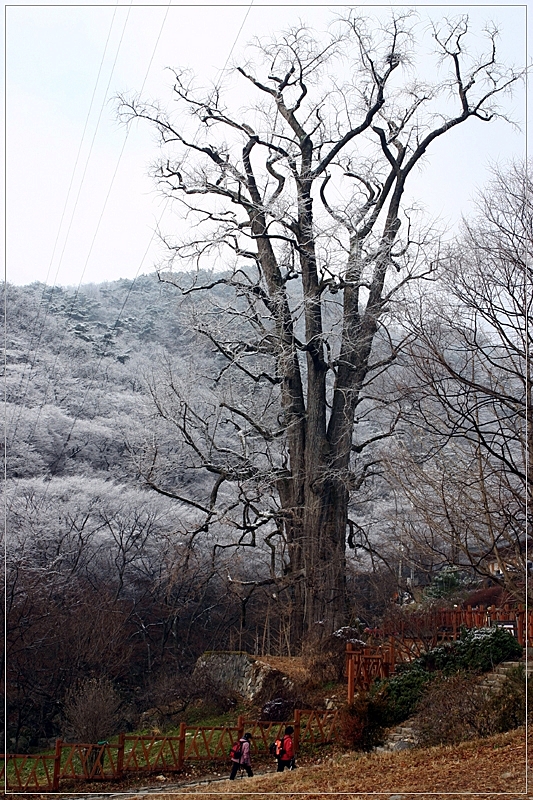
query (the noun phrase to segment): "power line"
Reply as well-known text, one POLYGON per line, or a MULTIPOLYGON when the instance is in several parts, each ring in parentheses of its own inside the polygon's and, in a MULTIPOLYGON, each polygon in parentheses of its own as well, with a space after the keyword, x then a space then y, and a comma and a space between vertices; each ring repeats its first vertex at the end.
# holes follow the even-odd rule
MULTIPOLYGON (((114 182, 129 134, 128 129, 104 203, 92 241, 82 274, 71 308, 71 314, 80 289, 82 279, 93 248, 114 182)), ((100 365, 106 354, 105 349, 100 355, 91 379, 86 388, 82 401, 74 418, 68 434, 59 455, 58 460, 62 457, 70 440, 89 393, 99 372, 100 365)), ((135 276, 129 288, 112 330, 113 333, 118 325, 139 274, 156 234, 154 230, 141 260, 135 276)), ((250 4, 226 59, 224 66, 220 72, 220 77, 215 86, 218 88, 222 79, 224 72, 246 22, 254 0, 250 4)), ((143 90, 163 31, 171 4, 169 2, 147 69, 141 90, 143 90)), ((167 199, 158 221, 159 226, 168 205, 169 199, 167 199)), ((46 399, 46 393, 39 411, 40 412, 44 406, 46 399)), ((34 426, 35 432, 39 415, 34 426)), ((55 364, 59 356, 57 354, 55 364)))
MULTIPOLYGON (((226 60, 224 66, 221 71, 221 77, 225 70, 235 47, 242 31, 246 22, 254 2, 254 0, 251 0, 250 4, 247 9, 245 16, 230 50, 226 60)), ((216 88, 219 88, 219 84, 215 84, 216 88)))
MULTIPOLYGON (((76 211, 80 195, 82 190, 91 156, 105 106, 107 102, 109 90, 131 12, 131 3, 130 3, 109 76, 92 140, 82 176, 65 241, 56 273, 54 284, 55 285, 76 211)), ((70 320, 76 303, 86 267, 90 258, 105 210, 124 151, 128 136, 127 132, 117 162, 97 224, 81 276, 67 315, 66 325, 70 320)), ((49 378, 46 388, 33 428, 31 438, 33 438, 43 409, 45 405, 51 380, 49 378)), ((51 372, 53 376, 61 351, 61 347, 66 335, 66 329, 59 344, 51 372)))
MULTIPOLYGON (((68 238, 83 186, 94 145, 99 128, 104 108, 108 99, 108 94, 115 68, 118 58, 124 37, 131 10, 131 3, 125 20, 112 67, 107 84, 90 148, 85 165, 71 218, 71 220, 67 234, 67 240, 65 242, 56 274, 56 280, 60 269, 68 238)), ((81 284, 87 263, 89 259, 99 227, 114 181, 124 150, 128 135, 126 134, 125 140, 119 155, 117 163, 97 226, 95 233, 93 237, 89 253, 78 285, 78 289, 81 284)))
MULTIPOLYGON (((70 181, 48 269, 46 276, 40 305, 36 316, 34 320, 26 357, 29 364, 27 384, 21 399, 21 409, 12 435, 15 436, 31 379, 31 372, 35 365, 52 300, 59 267, 58 267, 48 300, 43 321, 40 327, 40 332, 35 345, 35 337, 47 286, 49 275, 53 262, 68 204, 88 125, 103 67, 116 15, 118 1, 113 13, 90 102, 75 162, 73 167, 70 181), (33 353, 33 361, 31 357, 33 353)), ((74 209, 66 236, 68 240, 73 217, 81 189, 80 185, 74 209)), ((92 147, 92 143, 81 182, 82 185, 92 147)), ((7 258, 5 264, 6 278, 5 282, 7 285, 7 258)), ((7 336, 7 313, 4 328, 7 336)), ((100 112, 96 128, 97 131, 101 116, 100 112)), ((20 388, 25 376, 21 376, 20 388)))
MULTIPOLYGON (((47 284, 50 271, 54 258, 63 222, 74 181, 74 177, 76 172, 92 109, 104 62, 118 6, 115 6, 109 30, 101 60, 97 76, 83 130, 76 158, 61 217, 47 273, 44 283, 47 284)), ((96 131, 100 121, 101 112, 97 122, 96 131)), ((91 153, 94 141, 94 136, 91 146, 91 153)))
MULTIPOLYGON (((247 9, 246 13, 229 52, 223 67, 220 71, 219 82, 215 82, 215 88, 218 89, 227 65, 240 36, 255 0, 251 0, 250 4, 247 9)), ((152 234, 147 247, 125 299, 113 329, 114 330, 120 319, 128 300, 136 280, 137 280, 142 265, 148 253, 155 236, 155 229, 152 234)), ((156 230, 161 222, 171 198, 167 198, 156 225, 156 230)), ((157 47, 171 4, 170 0, 156 44, 157 47)), ((141 88, 140 95, 143 91, 147 76, 147 74, 141 88)), ((148 72, 155 54, 155 48, 148 68, 148 72)), ((193 141, 195 141, 199 131, 196 131, 193 141)))

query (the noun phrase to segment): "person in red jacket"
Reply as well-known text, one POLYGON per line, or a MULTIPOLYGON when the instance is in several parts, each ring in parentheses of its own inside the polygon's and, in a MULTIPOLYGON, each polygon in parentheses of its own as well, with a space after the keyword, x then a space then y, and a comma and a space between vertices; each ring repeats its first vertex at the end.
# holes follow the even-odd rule
POLYGON ((290 725, 285 728, 285 733, 281 740, 281 753, 277 759, 278 763, 277 772, 283 772, 285 768, 294 769, 294 760, 295 756, 294 749, 294 745, 292 735, 294 732, 294 728, 290 725))

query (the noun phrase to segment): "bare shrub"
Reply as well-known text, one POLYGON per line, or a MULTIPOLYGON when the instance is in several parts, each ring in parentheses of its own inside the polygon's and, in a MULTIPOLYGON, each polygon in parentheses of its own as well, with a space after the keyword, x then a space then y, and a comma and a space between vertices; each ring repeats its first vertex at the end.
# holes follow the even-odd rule
POLYGON ((167 730, 181 721, 195 721, 205 715, 225 713, 235 708, 239 700, 238 695, 228 687, 221 685, 205 670, 198 670, 192 675, 175 672, 176 673, 163 672, 155 676, 148 690, 144 695, 144 709, 140 717, 141 728, 155 726, 162 730, 167 730))
POLYGON ((463 673, 437 678, 432 681, 420 702, 419 710, 413 722, 413 727, 420 744, 424 746, 443 744, 452 744, 489 734, 493 726, 489 711, 490 707, 479 686, 479 680, 475 676, 463 673))
POLYGON ((506 680, 499 692, 491 700, 491 720, 494 733, 504 732, 518 727, 525 724, 527 714, 527 721, 531 724, 533 720, 533 710, 532 691, 527 691, 524 666, 520 665, 509 672, 506 680))
POLYGON ((63 711, 64 721, 63 732, 67 737, 71 737, 79 742, 94 743, 106 739, 117 732, 121 719, 121 698, 109 678, 88 678, 81 682, 67 694, 64 704, 63 711))
POLYGON ((211 675, 207 669, 197 670, 190 676, 188 683, 190 699, 196 703, 201 703, 203 707, 211 709, 216 713, 224 713, 234 708, 238 703, 240 698, 236 690, 218 680, 216 676, 211 675))
POLYGON ((361 692, 356 695, 353 702, 345 707, 341 714, 341 730, 343 739, 346 745, 356 750, 370 751, 376 746, 383 743, 385 727, 387 720, 387 702, 386 693, 382 691, 372 692, 361 692))

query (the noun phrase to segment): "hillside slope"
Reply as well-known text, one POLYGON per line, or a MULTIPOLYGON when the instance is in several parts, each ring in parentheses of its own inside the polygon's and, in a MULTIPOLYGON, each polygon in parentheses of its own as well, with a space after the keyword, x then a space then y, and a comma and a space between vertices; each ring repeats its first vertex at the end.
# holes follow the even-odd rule
POLYGON ((368 793, 402 797, 416 793, 417 800, 425 800, 436 795, 453 795, 456 800, 465 800, 474 793, 484 800, 494 800, 502 793, 509 794, 512 798, 526 795, 526 731, 522 728, 508 733, 457 745, 382 754, 351 754, 338 755, 314 766, 279 775, 260 776, 232 783, 225 781, 216 784, 216 793, 208 794, 205 786, 183 788, 179 794, 167 794, 166 799, 173 800, 184 793, 200 793, 206 799, 224 795, 243 800, 267 793, 285 798, 296 796, 310 800, 331 793, 355 799, 368 793))

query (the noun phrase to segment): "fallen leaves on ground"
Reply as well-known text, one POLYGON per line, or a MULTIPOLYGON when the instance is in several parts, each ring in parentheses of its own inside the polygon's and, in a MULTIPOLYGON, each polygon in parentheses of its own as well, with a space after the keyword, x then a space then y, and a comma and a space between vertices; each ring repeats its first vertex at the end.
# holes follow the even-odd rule
POLYGON ((369 793, 383 794, 392 800, 411 800, 407 795, 416 794, 416 800, 434 800, 434 794, 452 794, 455 800, 471 800, 474 793, 479 800, 496 800, 503 792, 512 800, 526 797, 526 734, 523 728, 507 733, 458 745, 402 751, 397 753, 347 754, 337 755, 321 764, 281 774, 239 779, 235 782, 223 781, 216 784, 216 791, 209 791, 206 786, 184 787, 179 793, 159 794, 162 800, 169 800, 192 793, 214 800, 222 795, 241 800, 251 800, 258 795, 269 794, 288 799, 295 796, 300 800, 313 800, 325 794, 333 793, 354 800, 369 793))
POLYGON ((256 657, 257 661, 265 663, 296 681, 309 679, 310 675, 308 670, 305 666, 302 657, 292 657, 272 656, 266 655, 256 657))

